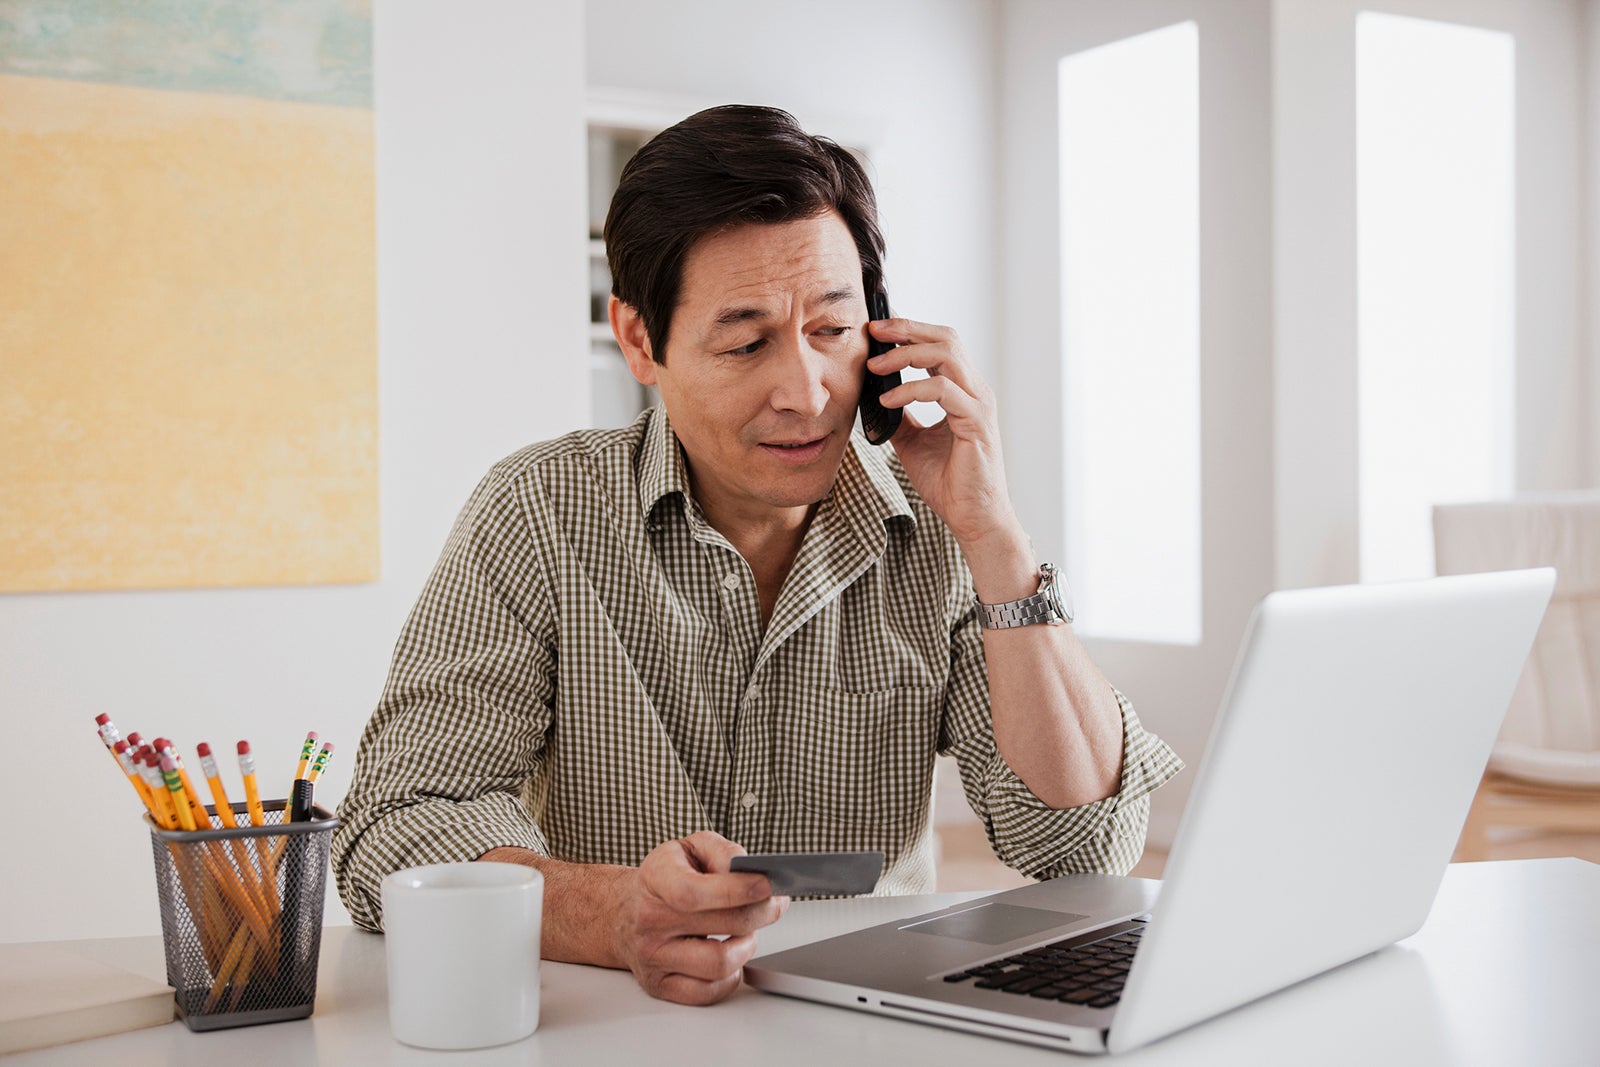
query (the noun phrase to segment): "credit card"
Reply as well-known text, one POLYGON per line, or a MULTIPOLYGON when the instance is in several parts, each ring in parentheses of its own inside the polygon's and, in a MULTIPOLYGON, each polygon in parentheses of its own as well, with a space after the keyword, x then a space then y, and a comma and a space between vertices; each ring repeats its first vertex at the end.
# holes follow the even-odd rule
POLYGON ((733 857, 730 863, 731 871, 753 871, 767 875, 772 884, 774 895, 794 896, 855 895, 871 892, 882 872, 885 858, 881 850, 826 852, 749 854, 733 857))

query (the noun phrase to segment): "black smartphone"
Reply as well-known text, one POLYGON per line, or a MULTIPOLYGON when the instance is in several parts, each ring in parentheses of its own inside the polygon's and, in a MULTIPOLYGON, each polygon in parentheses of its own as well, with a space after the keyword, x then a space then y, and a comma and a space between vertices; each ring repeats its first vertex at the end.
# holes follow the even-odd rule
MULTIPOLYGON (((902 409, 887 409, 878 401, 883 393, 901 384, 901 373, 896 371, 886 375, 875 374, 869 368, 865 371, 859 406, 860 419, 866 439, 873 445, 881 445, 890 440, 901 425, 902 409)), ((870 293, 868 300, 869 318, 874 321, 890 318, 890 309, 886 293, 881 289, 870 293)), ((896 347, 872 336, 869 330, 868 359, 896 347)))

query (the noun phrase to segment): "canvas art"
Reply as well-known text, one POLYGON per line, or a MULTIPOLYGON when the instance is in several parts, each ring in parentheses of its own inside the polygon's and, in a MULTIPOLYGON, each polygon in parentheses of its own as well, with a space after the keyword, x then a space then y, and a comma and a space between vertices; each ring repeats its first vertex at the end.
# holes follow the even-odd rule
POLYGON ((158 0, 133 5, 103 0, 14 0, 0 5, 0 543, 0 592, 366 582, 379 576, 378 445, 373 126, 370 6, 351 0, 158 0))

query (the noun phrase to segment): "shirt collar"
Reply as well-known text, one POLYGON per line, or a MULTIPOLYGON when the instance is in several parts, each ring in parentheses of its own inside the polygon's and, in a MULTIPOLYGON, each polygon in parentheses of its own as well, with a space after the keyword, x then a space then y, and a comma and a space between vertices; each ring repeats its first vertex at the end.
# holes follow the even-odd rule
MULTIPOLYGON (((860 434, 854 432, 842 459, 840 474, 830 494, 832 504, 862 538, 880 550, 885 540, 884 523, 891 518, 903 517, 915 524, 915 514, 895 472, 896 462, 892 460, 888 448, 868 444, 860 434)), ((637 475, 642 512, 648 519, 662 500, 674 494, 681 494, 686 510, 691 500, 690 486, 682 453, 664 407, 659 405, 651 411, 638 460, 637 475)))

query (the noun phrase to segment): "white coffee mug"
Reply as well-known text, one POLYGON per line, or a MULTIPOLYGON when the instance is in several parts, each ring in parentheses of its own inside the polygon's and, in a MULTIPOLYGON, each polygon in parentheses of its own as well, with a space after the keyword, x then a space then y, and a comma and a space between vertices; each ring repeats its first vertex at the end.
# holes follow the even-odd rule
POLYGON ((494 862, 463 862, 421 866, 398 871, 385 878, 381 890, 386 938, 391 1033, 404 1044, 433 1049, 470 1049, 503 1044, 528 1037, 538 1026, 540 1001, 539 972, 543 875, 532 867, 494 862))

